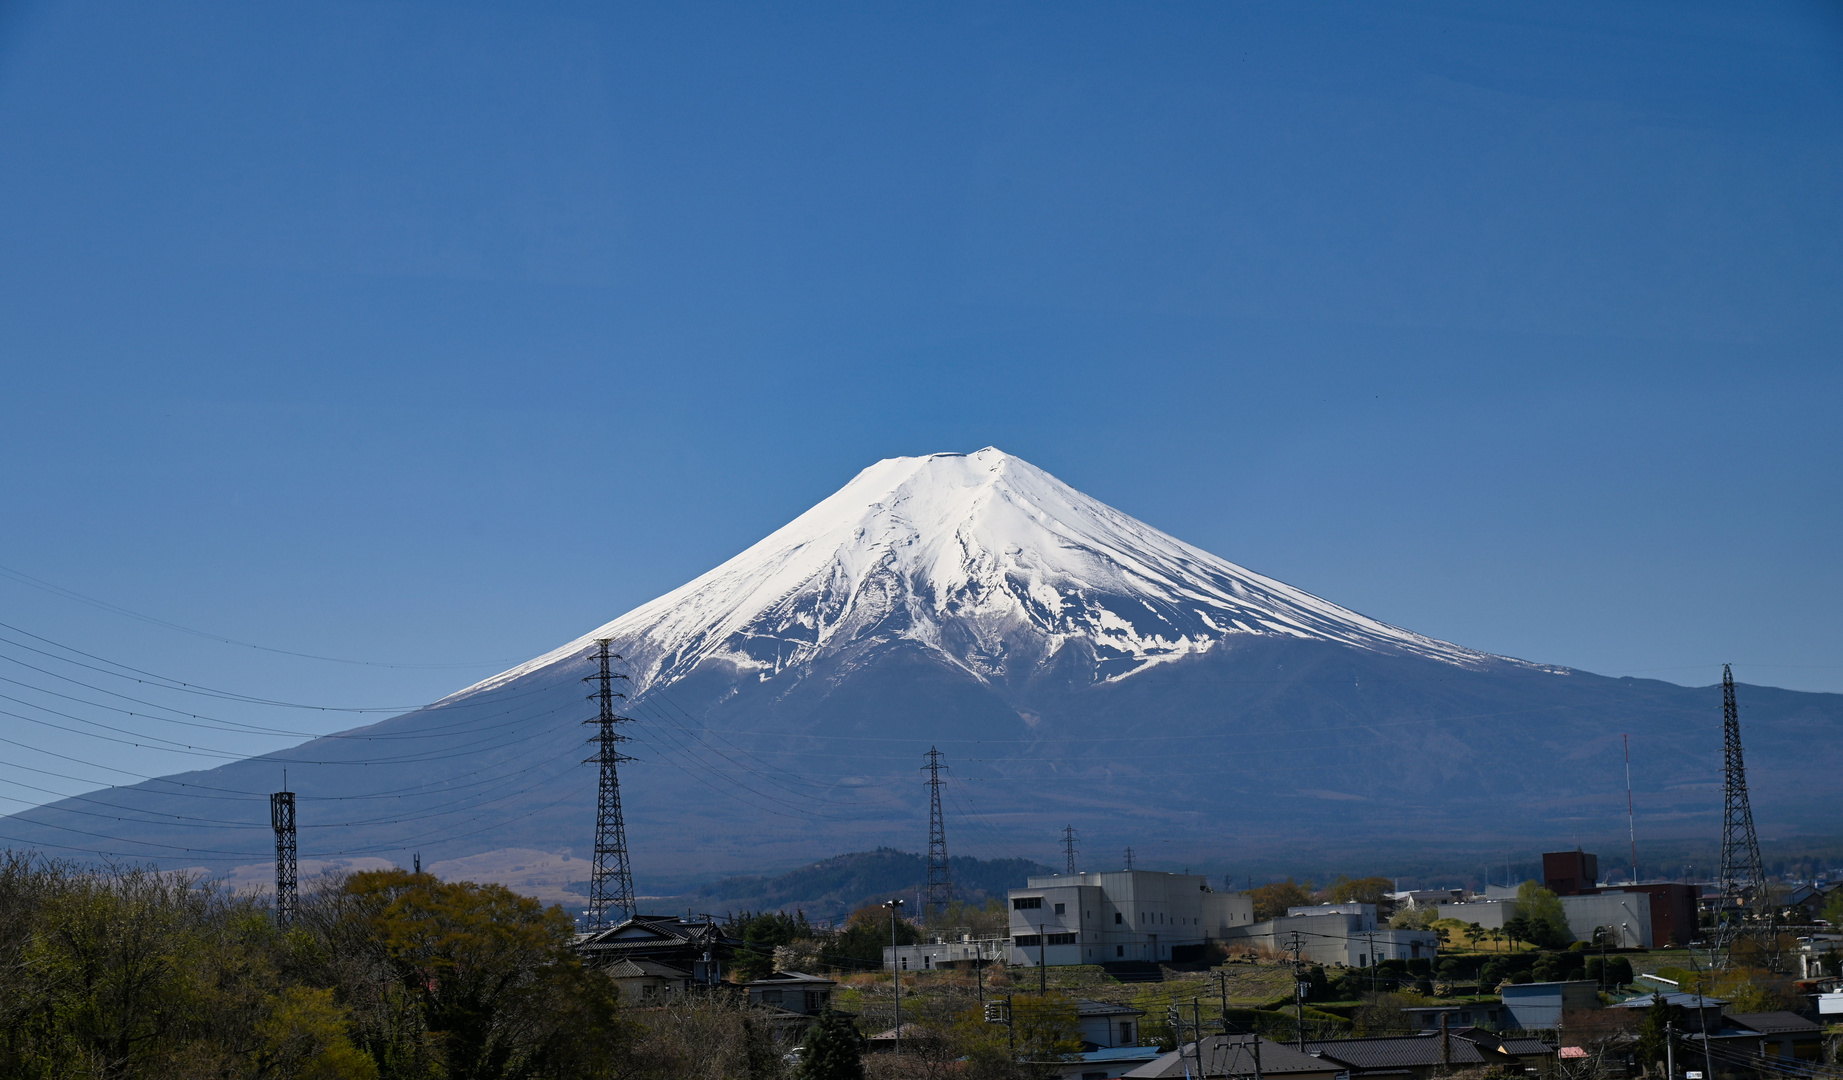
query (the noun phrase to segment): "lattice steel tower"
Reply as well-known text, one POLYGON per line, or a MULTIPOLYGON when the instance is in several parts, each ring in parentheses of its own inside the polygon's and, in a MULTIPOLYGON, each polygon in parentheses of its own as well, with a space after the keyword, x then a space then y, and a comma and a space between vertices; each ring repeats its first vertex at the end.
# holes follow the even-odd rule
POLYGON ((598 748, 595 756, 585 760, 600 766, 596 828, 588 917, 591 930, 609 927, 609 911, 618 912, 621 921, 634 916, 634 894, 620 799, 617 764, 634 759, 617 751, 617 746, 629 739, 617 733, 616 724, 631 722, 631 718, 615 714, 614 699, 626 697, 612 690, 614 680, 628 677, 611 671, 611 661, 623 658, 609 651, 611 639, 598 639, 599 672, 582 680, 599 684, 597 692, 588 697, 599 702, 599 716, 583 723, 598 725, 598 732, 588 740, 598 748))
POLYGON ((944 909, 951 899, 953 889, 949 861, 945 842, 944 823, 941 800, 941 772, 945 767, 940 762, 940 752, 932 746, 927 755, 927 764, 921 768, 930 774, 926 783, 930 792, 929 850, 927 872, 927 907, 933 909, 944 909))
POLYGON ((1065 849, 1066 871, 1070 876, 1076 873, 1076 856, 1078 852, 1076 831, 1072 825, 1066 825, 1063 831, 1063 845, 1065 849))
POLYGON ((276 843, 276 886, 275 909, 277 925, 286 928, 293 922, 298 902, 297 843, 295 794, 287 789, 271 794, 271 815, 276 843))
POLYGON ((1715 946, 1729 957, 1735 942, 1743 936, 1754 937, 1769 949, 1775 940, 1771 901, 1766 891, 1763 866, 1748 797, 1734 681, 1728 664, 1723 668, 1725 800, 1720 875, 1721 899, 1716 918, 1715 946), (1745 893, 1745 903, 1738 902, 1745 893))

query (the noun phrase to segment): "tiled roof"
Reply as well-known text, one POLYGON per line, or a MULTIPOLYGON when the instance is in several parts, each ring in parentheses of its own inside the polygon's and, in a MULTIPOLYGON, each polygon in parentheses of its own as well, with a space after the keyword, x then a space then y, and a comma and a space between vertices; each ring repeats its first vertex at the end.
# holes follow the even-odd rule
POLYGON ((1751 1030, 1768 1034, 1813 1033, 1821 1032, 1824 1028, 1809 1020, 1787 1011, 1774 1011, 1759 1013, 1727 1013, 1728 1018, 1751 1030))
MULTIPOLYGON (((1255 1072, 1251 1046, 1237 1037, 1209 1036, 1202 1039, 1203 1077, 1251 1076, 1255 1072)), ((1280 1075, 1321 1074, 1342 1071, 1339 1063, 1322 1060, 1263 1037, 1260 1041, 1261 1068, 1264 1075, 1280 1075)), ((1131 1077, 1169 1077, 1194 1076, 1197 1057, 1194 1043, 1188 1044, 1126 1074, 1131 1077)))
MULTIPOLYGON (((1439 1034, 1361 1038, 1306 1043, 1309 1052, 1362 1071, 1443 1064, 1444 1059, 1439 1034)), ((1504 1060, 1495 1053, 1488 1055, 1471 1041, 1457 1036, 1450 1038, 1450 1062, 1457 1065, 1475 1065, 1504 1060)))
POLYGON ((1078 999, 1077 1004, 1078 1014, 1082 1016, 1136 1015, 1144 1015, 1146 1011, 1120 1004, 1096 1001, 1089 999, 1078 999))

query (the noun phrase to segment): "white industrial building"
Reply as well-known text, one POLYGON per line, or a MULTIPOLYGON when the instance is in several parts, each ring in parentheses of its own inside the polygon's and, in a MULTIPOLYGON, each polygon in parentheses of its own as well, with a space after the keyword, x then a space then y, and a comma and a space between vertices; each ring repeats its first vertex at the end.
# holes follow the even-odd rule
MULTIPOLYGON (((1604 940, 1609 947, 1646 948, 1653 942, 1651 913, 1653 900, 1648 893, 1608 891, 1590 895, 1559 896, 1570 934, 1577 940, 1593 942, 1596 929, 1605 928, 1604 940)), ((1500 929, 1521 912, 1513 890, 1493 887, 1484 899, 1460 903, 1443 903, 1438 906, 1439 916, 1476 924, 1485 929, 1500 929)))
POLYGON ((1204 876, 1135 870, 1029 877, 1025 888, 1010 890, 1010 964, 1059 966, 1127 961, 1155 962, 1187 959, 1187 953, 1202 959, 1202 947, 1252 923, 1252 900, 1243 894, 1213 892, 1204 876))
POLYGON ((1346 903, 1291 907, 1285 916, 1247 926, 1230 934, 1231 940, 1280 952, 1291 952, 1296 944, 1301 958, 1319 964, 1365 968, 1380 960, 1432 958, 1437 951, 1438 935, 1432 931, 1397 929, 1377 926, 1375 904, 1346 903))

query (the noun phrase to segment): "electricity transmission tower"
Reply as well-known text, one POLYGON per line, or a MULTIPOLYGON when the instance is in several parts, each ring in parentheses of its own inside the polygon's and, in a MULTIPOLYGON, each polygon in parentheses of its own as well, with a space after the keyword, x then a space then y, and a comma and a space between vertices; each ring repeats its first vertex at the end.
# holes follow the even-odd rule
POLYGON ((1763 866, 1748 797, 1734 681, 1729 665, 1724 664, 1723 683, 1724 775, 1725 789, 1720 880, 1722 899, 1718 908, 1715 944, 1726 960, 1731 956, 1733 946, 1741 937, 1754 937, 1772 954, 1776 939, 1771 899, 1767 894, 1763 866))
POLYGON ((1063 845, 1065 849, 1066 872, 1071 875, 1076 874, 1076 857, 1078 850, 1076 833, 1072 825, 1066 825, 1063 831, 1063 845))
POLYGON ((930 774, 926 783, 930 792, 929 850, 927 872, 927 905, 929 909, 942 910, 950 902, 953 889, 949 862, 945 841, 940 772, 945 766, 941 765, 939 749, 931 748, 927 755, 927 764, 921 768, 930 774))
POLYGON ((295 795, 292 791, 284 790, 272 794, 270 799, 272 824, 276 840, 276 887, 275 910, 278 925, 286 929, 292 922, 297 908, 298 896, 296 812, 295 795))
POLYGON ((582 680, 600 684, 590 699, 599 701, 599 717, 583 723, 599 725, 597 733, 588 740, 598 748, 595 756, 584 761, 599 764, 598 802, 588 919, 591 930, 609 926, 609 911, 617 911, 622 921, 634 915, 634 894, 620 799, 617 763, 633 759, 618 752, 617 745, 629 740, 616 732, 615 724, 631 722, 631 718, 615 714, 614 699, 626 696, 612 691, 613 680, 628 678, 611 670, 611 660, 623 659, 609 651, 610 639, 598 639, 599 672, 582 680))

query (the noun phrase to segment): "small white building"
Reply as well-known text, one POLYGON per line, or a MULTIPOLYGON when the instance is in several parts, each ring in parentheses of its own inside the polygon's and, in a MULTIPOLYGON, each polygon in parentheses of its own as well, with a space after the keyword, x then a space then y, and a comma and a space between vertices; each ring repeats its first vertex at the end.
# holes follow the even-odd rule
POLYGON ((1185 959, 1190 952, 1201 958, 1204 944, 1225 939, 1231 930, 1252 924, 1252 901, 1243 894, 1214 892, 1204 876, 1135 870, 1029 877, 1025 888, 1008 891, 1011 918, 1009 964, 1059 966, 1127 961, 1159 962, 1185 959))
POLYGON ((1008 960, 1010 946, 1010 938, 973 938, 967 934, 951 939, 938 939, 918 944, 883 948, 883 970, 918 971, 965 968, 1008 960))
POLYGON ((1377 925, 1375 904, 1347 903, 1291 907, 1284 916, 1248 926, 1230 936, 1246 943, 1280 952, 1291 952, 1296 942, 1301 958, 1319 964, 1365 968, 1381 960, 1431 958, 1437 953, 1438 935, 1431 931, 1386 928, 1377 925))

